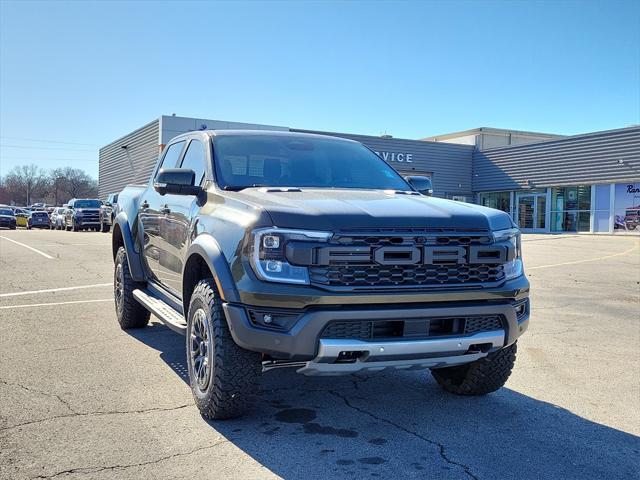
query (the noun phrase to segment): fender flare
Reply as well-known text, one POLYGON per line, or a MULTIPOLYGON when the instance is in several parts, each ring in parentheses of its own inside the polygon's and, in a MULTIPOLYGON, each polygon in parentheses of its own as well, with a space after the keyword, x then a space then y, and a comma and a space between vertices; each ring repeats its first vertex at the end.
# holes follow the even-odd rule
MULTIPOLYGON (((212 235, 205 233, 197 236, 189 248, 186 255, 182 275, 183 279, 186 278, 186 269, 189 262, 193 255, 197 255, 203 258, 212 274, 218 289, 219 294, 224 302, 237 303, 240 301, 239 296, 229 266, 228 262, 221 249, 218 243, 212 235)), ((183 291, 183 299, 185 298, 183 291)))
MULTIPOLYGON (((135 250, 134 241, 129 222, 126 212, 120 211, 114 220, 114 224, 119 227, 119 231, 123 241, 127 257, 130 273, 133 279, 138 282, 142 282, 146 281, 141 255, 135 250)), ((115 235, 116 229, 114 226, 112 238, 112 246, 114 259, 117 252, 115 235)))

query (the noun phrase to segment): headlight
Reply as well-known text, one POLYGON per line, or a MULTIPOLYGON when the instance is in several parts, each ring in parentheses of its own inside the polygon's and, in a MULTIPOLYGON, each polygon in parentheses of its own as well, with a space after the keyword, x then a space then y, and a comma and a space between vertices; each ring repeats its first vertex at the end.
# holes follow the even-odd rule
POLYGON ((307 267, 293 265, 288 262, 285 255, 287 243, 292 241, 325 242, 333 235, 328 232, 292 230, 274 228, 258 229, 253 232, 253 241, 251 259, 252 267, 259 278, 266 281, 297 284, 309 284, 309 276, 307 267))
POLYGON ((514 229, 503 230, 494 232, 494 242, 510 242, 515 253, 511 259, 504 264, 505 276, 506 280, 508 280, 519 277, 524 273, 521 248, 521 235, 519 230, 514 228, 514 229))

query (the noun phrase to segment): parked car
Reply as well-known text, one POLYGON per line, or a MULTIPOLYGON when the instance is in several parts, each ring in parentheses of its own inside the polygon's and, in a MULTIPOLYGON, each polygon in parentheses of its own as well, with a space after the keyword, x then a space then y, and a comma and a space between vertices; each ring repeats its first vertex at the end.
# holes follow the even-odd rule
POLYGON ((6 207, 0 207, 0 228, 8 228, 14 230, 16 229, 17 221, 14 212, 10 208, 6 207))
POLYGON ((256 396, 260 373, 287 367, 306 375, 333 375, 389 369, 428 368, 442 389, 458 395, 483 395, 499 389, 507 380, 515 363, 518 337, 527 329, 529 318, 529 283, 524 274, 519 230, 507 213, 485 207, 430 197, 431 179, 417 176, 404 178, 362 143, 333 137, 286 132, 192 131, 169 141, 146 185, 130 185, 120 192, 112 239, 116 317, 122 329, 146 327, 151 312, 170 328, 186 336, 186 365, 195 403, 206 418, 221 419, 239 416, 256 396))
POLYGON ((624 221, 625 225, 628 230, 635 230, 640 224, 640 205, 626 209, 625 214, 624 221))
POLYGON ((27 210, 23 208, 19 207, 13 207, 12 209, 16 218, 17 226, 23 227, 27 227, 27 223, 30 212, 27 210))
POLYGON ((50 215, 50 229, 61 230, 65 228, 65 224, 64 222, 65 218, 65 214, 66 208, 64 207, 55 207, 50 215))
POLYGON ((116 193, 114 194, 110 194, 100 209, 100 217, 101 231, 105 233, 110 231, 117 208, 118 194, 116 193))
POLYGON ((101 227, 100 222, 100 209, 102 202, 97 199, 73 199, 69 201, 65 215, 65 229, 75 231, 92 229, 96 231, 101 227))
POLYGON ((27 220, 27 229, 40 228, 50 228, 50 224, 49 215, 46 211, 32 211, 29 216, 27 220))

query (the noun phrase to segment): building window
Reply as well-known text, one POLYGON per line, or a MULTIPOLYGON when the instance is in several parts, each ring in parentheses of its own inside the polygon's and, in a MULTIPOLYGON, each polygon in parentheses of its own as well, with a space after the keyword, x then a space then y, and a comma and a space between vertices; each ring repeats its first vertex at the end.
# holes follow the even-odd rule
POLYGON ((488 192, 486 193, 481 193, 479 196, 479 203, 480 205, 504 211, 505 212, 510 213, 510 192, 488 192))
POLYGON ((577 185, 579 186, 559 187, 552 187, 551 192, 551 231, 556 232, 590 232, 591 204, 591 185, 577 185))

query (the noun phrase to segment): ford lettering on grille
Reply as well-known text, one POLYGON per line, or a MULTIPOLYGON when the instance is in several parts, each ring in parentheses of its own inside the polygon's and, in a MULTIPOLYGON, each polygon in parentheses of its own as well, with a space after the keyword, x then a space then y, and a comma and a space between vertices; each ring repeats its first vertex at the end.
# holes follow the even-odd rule
POLYGON ((308 266, 311 284, 332 288, 386 288, 400 286, 413 287, 488 286, 504 281, 504 264, 515 257, 514 246, 508 242, 496 243, 487 235, 463 236, 444 236, 430 237, 407 235, 396 235, 369 237, 350 235, 334 238, 331 244, 323 245, 298 242, 287 245, 287 257, 291 263, 308 266))
POLYGON ((315 265, 327 265, 335 263, 375 263, 381 265, 414 265, 419 264, 428 265, 448 263, 463 264, 502 264, 513 258, 514 250, 508 245, 473 245, 469 246, 388 246, 372 249, 368 247, 354 247, 330 246, 318 248, 315 265))

